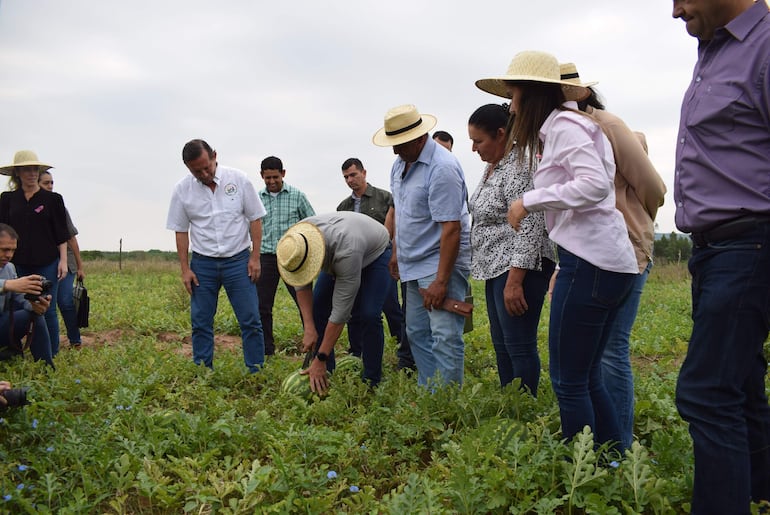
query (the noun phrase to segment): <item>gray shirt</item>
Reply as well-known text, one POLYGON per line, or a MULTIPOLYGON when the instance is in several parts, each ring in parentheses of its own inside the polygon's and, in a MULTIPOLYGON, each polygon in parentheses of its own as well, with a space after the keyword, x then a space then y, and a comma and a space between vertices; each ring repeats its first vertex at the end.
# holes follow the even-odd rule
POLYGON ((325 246, 325 255, 321 270, 336 277, 332 301, 332 311, 328 321, 339 324, 345 324, 350 317, 355 299, 361 283, 361 271, 381 256, 389 245, 389 234, 383 225, 368 216, 353 212, 337 212, 309 217, 304 220, 315 225, 323 234, 325 246))

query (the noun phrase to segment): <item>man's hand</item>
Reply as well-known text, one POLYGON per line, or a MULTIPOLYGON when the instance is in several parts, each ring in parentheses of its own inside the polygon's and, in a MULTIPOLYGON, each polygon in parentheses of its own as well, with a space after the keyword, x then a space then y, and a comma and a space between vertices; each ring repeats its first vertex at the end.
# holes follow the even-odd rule
MULTIPOLYGON (((10 382, 6 381, 0 381, 0 394, 12 388, 12 386, 10 382)), ((5 406, 7 405, 7 400, 1 395, 0 396, 0 405, 5 406)))
POLYGON ((394 248, 390 259, 388 265, 389 271, 392 277, 396 280, 400 280, 400 276, 397 259, 396 255, 395 248, 394 248))
POLYGON ((312 391, 320 395, 325 394, 329 387, 326 364, 317 359, 314 359, 308 368, 301 372, 301 374, 309 374, 309 379, 310 387, 312 391))
POLYGON ((303 335, 303 343, 302 351, 307 352, 311 350, 316 345, 318 338, 318 334, 314 327, 307 327, 307 323, 303 335))
POLYGON ((5 281, 4 289, 11 292, 35 295, 39 295, 42 294, 42 285, 44 277, 39 275, 30 275, 13 279, 9 279, 5 281))
POLYGON ((39 315, 43 315, 48 309, 50 305, 52 297, 51 295, 39 296, 38 300, 30 302, 33 312, 39 315))
POLYGON ((260 256, 256 254, 256 257, 252 254, 247 265, 248 273, 250 279, 254 284, 258 281, 261 275, 261 267, 260 256))
POLYGON ((199 286, 199 284, 196 274, 190 269, 188 268, 182 272, 182 281, 188 294, 192 295, 192 285, 199 286))
POLYGON ((509 282, 505 285, 503 294, 505 309, 511 315, 520 316, 525 314, 528 308, 524 293, 523 286, 521 283, 513 283, 509 282))
POLYGON ((425 289, 421 289, 420 292, 423 297, 423 304, 426 309, 430 311, 434 308, 441 308, 447 293, 447 287, 446 283, 436 280, 435 280, 425 289))

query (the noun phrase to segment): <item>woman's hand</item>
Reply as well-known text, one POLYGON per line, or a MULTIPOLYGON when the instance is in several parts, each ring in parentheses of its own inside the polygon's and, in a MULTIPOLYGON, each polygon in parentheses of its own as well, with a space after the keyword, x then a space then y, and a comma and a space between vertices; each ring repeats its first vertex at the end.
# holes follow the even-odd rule
POLYGON ((516 231, 520 231, 520 223, 529 213, 524 207, 522 198, 519 198, 512 203, 509 208, 507 217, 509 223, 516 231))

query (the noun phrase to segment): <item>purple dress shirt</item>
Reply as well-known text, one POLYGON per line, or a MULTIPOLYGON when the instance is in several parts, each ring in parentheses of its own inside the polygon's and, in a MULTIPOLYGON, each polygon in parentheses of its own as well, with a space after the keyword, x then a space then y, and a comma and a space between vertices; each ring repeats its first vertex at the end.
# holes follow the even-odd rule
POLYGON ((767 3, 759 1, 723 27, 716 30, 712 40, 700 42, 692 81, 683 100, 677 144, 674 189, 677 227, 684 232, 701 232, 733 219, 748 215, 770 215, 770 68, 770 20, 767 3))

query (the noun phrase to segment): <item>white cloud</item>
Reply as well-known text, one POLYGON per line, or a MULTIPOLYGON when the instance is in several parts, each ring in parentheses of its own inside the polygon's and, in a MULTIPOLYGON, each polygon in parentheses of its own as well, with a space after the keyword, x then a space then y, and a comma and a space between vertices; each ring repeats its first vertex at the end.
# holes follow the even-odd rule
MULTIPOLYGON (((543 2, 507 2, 496 0, 456 3, 396 0, 381 2, 342 0, 270 3, 236 0, 215 3, 199 0, 112 2, 33 0, 13 0, 0 3, 0 163, 9 162, 17 149, 30 148, 55 166, 56 184, 80 229, 83 249, 116 250, 122 236, 125 249, 173 249, 173 235, 163 228, 172 185, 187 172, 179 157, 184 141, 203 136, 218 149, 221 163, 243 168, 259 187, 258 164, 267 154, 282 157, 288 171, 287 181, 305 191, 318 212, 331 211, 349 191, 342 180, 339 165, 349 156, 362 158, 372 183, 387 188, 393 152, 370 144, 387 108, 409 102, 438 117, 439 127, 452 133, 471 191, 479 179, 482 163, 471 153, 466 132, 467 116, 481 104, 502 101, 475 89, 474 80, 503 72, 516 51, 538 48, 579 64, 582 77, 599 80, 609 108, 648 137, 651 157, 672 190, 673 146, 680 101, 694 63, 696 42, 686 34, 680 21, 670 19, 670 4, 597 0, 589 4, 562 0, 543 2)), ((674 229, 670 197, 658 220, 663 231, 674 229)))

